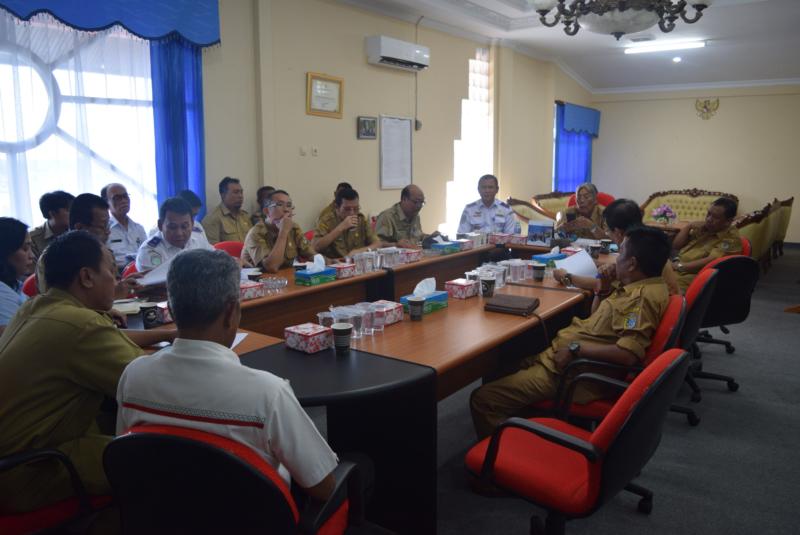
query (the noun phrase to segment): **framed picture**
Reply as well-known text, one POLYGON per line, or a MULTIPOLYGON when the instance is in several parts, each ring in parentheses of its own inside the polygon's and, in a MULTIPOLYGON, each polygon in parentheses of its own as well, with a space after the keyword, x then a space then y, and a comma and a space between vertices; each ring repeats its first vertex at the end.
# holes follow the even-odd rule
POLYGON ((357 139, 377 139, 377 117, 365 116, 357 116, 357 139))
POLYGON ((342 118, 342 113, 343 93, 344 79, 319 73, 307 72, 307 89, 306 114, 335 118, 342 118))

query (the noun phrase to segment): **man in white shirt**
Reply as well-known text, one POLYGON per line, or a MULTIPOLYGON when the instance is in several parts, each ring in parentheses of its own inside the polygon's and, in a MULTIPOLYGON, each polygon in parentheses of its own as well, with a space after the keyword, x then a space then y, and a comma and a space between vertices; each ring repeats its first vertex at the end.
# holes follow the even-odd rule
POLYGON ((140 246, 136 258, 136 267, 138 271, 148 270, 170 261, 181 252, 196 249, 214 250, 200 229, 194 224, 190 205, 184 200, 177 197, 166 199, 160 208, 158 224, 159 231, 140 246))
POLYGON ((519 234, 521 229, 514 216, 514 212, 509 205, 495 198, 499 190, 499 181, 494 175, 483 175, 478 181, 478 191, 481 198, 474 202, 467 204, 462 213, 457 233, 466 233, 471 232, 519 234))
POLYGON ((196 429, 220 435, 248 445, 274 467, 288 483, 292 479, 313 498, 324 500, 332 493, 335 482, 332 472, 339 461, 298 402, 288 382, 267 372, 249 368, 241 364, 237 355, 229 348, 235 337, 241 316, 239 300, 239 268, 234 259, 222 251, 194 250, 180 255, 171 262, 167 279, 169 305, 178 330, 178 337, 172 345, 146 358, 138 359, 126 368, 118 384, 117 399, 119 407, 117 421, 118 434, 137 424, 172 425, 196 429))
POLYGON ((111 183, 101 189, 101 196, 109 203, 109 228, 110 234, 106 245, 112 250, 117 267, 121 269, 136 258, 138 249, 147 237, 143 226, 137 223, 128 217, 130 209, 130 197, 125 187, 118 183, 111 183))

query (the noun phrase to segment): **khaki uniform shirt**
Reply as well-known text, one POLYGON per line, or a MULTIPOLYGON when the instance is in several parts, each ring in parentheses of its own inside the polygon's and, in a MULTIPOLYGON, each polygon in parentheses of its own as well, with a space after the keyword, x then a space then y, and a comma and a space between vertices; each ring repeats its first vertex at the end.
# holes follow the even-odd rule
MULTIPOLYGON (((603 217, 604 207, 599 204, 596 204, 591 213, 588 219, 592 221, 596 226, 604 231, 608 231, 603 217)), ((577 228, 568 232, 571 234, 575 234, 577 238, 596 239, 590 228, 577 228)), ((576 206, 572 206, 566 209, 566 215, 571 217, 573 215, 580 217, 579 213, 576 206)), ((564 222, 569 220, 565 217, 564 222)))
POLYGON ((317 226, 320 221, 329 217, 332 215, 335 215, 336 206, 335 201, 331 201, 331 203, 324 207, 320 213, 317 219, 317 226))
POLYGON ((44 224, 31 230, 29 234, 31 239, 32 244, 31 248, 36 261, 46 248, 52 241, 56 237, 46 220, 44 224))
POLYGON ((248 212, 244 210, 240 210, 238 216, 234 216, 229 209, 221 203, 201 221, 208 240, 212 245, 222 241, 235 241, 244 242, 247 234, 252 225, 248 212))
MULTIPOLYGON (((279 233, 278 227, 272 223, 268 224, 262 221, 252 228, 246 236, 241 256, 243 263, 255 267, 260 266, 263 260, 267 258, 274 247, 279 233)), ((294 223, 288 235, 284 253, 284 257, 281 267, 290 267, 298 256, 312 258, 316 254, 297 223, 294 223)))
MULTIPOLYGON (((358 225, 340 234, 321 254, 329 258, 341 258, 347 256, 352 250, 368 246, 379 239, 371 228, 366 218, 363 214, 359 213, 358 216, 359 221, 358 225)), ((337 213, 333 211, 317 222, 317 226, 315 230, 315 238, 319 238, 324 236, 331 232, 334 228, 342 222, 337 213)))
MULTIPOLYGON (((678 256, 681 263, 686 263, 706 258, 714 259, 729 255, 741 253, 742 248, 738 229, 732 226, 717 233, 710 233, 702 229, 690 231, 688 243, 679 251, 678 256)), ((678 281, 681 289, 685 291, 697 273, 678 273, 678 281)))
POLYGON ((639 360, 644 360, 645 353, 667 307, 669 300, 669 292, 661 276, 644 279, 615 289, 610 296, 603 301, 589 318, 584 319, 574 318, 569 326, 561 330, 553 341, 551 347, 538 355, 538 360, 553 373, 558 373, 553 356, 556 350, 567 346, 573 341, 603 344, 614 344, 635 354, 639 360))
POLYGON ((397 242, 403 239, 416 243, 421 242, 424 236, 421 226, 419 214, 417 214, 409 221, 406 217, 399 203, 397 203, 380 213, 377 219, 376 228, 376 233, 380 239, 390 242, 397 242))
MULTIPOLYGON (((98 435, 95 420, 105 396, 114 398, 119 378, 127 364, 144 352, 116 327, 108 316, 87 308, 69 293, 53 287, 46 293, 23 304, 0 338, 0 456, 37 448, 59 448, 71 457, 83 479, 91 488, 97 480, 104 480, 101 457, 103 443, 113 438, 98 435), (101 439, 101 444, 95 444, 90 436, 101 439)), ((0 504, 22 509, 38 505, 36 500, 66 476, 57 464, 38 463, 29 468, 17 469, 0 474, 0 504)))

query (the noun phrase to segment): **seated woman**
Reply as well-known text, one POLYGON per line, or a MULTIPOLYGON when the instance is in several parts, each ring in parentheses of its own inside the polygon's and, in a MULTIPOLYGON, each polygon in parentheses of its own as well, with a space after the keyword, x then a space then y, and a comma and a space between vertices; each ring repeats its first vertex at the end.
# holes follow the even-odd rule
POLYGON ((287 192, 283 190, 275 190, 267 195, 263 202, 262 209, 264 216, 264 221, 258 223, 247 233, 241 255, 241 259, 244 266, 261 267, 267 272, 275 272, 284 267, 290 267, 298 256, 306 258, 313 258, 315 252, 306 238, 298 224, 293 221, 293 204, 287 192))
POLYGON ((31 239, 25 224, 13 218, 3 217, 0 220, 0 335, 2 333, 18 309, 27 298, 22 292, 22 283, 24 276, 30 274, 34 267, 34 256, 31 245, 31 239))
POLYGON ((574 235, 578 238, 597 239, 603 239, 607 238, 603 214, 604 208, 597 201, 597 188, 592 184, 587 182, 580 185, 576 190, 576 205, 566 209, 566 217, 559 222, 555 230, 574 235))

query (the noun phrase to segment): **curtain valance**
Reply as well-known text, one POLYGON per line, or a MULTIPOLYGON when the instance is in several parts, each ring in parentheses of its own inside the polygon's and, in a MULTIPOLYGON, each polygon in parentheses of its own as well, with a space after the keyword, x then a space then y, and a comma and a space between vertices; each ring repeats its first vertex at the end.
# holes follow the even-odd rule
POLYGON ((597 137, 599 132, 600 118, 600 111, 595 109, 568 103, 564 103, 564 118, 563 129, 569 132, 580 133, 585 133, 597 137))

